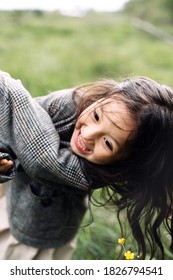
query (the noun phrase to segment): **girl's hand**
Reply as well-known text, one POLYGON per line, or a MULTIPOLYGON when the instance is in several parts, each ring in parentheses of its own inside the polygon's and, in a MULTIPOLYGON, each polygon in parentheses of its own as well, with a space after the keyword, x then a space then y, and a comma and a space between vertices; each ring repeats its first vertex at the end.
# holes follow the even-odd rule
POLYGON ((0 162, 0 173, 4 173, 8 171, 13 165, 13 161, 5 159, 1 159, 0 162))

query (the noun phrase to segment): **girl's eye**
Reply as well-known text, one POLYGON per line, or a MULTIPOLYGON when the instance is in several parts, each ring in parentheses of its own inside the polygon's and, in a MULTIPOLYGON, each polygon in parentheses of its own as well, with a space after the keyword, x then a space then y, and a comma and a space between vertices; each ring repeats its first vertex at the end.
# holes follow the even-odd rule
POLYGON ((106 139, 104 139, 106 145, 112 152, 113 148, 113 147, 110 141, 106 139))
POLYGON ((94 117, 97 122, 99 121, 99 116, 97 112, 96 111, 95 109, 94 111, 94 117))

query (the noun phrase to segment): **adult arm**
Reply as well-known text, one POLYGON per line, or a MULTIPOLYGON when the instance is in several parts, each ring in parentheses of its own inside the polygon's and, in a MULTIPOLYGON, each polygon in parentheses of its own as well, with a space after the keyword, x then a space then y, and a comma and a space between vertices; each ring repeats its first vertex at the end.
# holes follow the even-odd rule
POLYGON ((23 86, 20 81, 12 79, 7 73, 0 72, 0 134, 3 139, 3 142, 7 144, 13 151, 19 160, 26 173, 34 179, 42 183, 57 186, 57 181, 60 182, 65 183, 76 188, 87 190, 88 186, 88 183, 80 167, 79 158, 68 149, 60 149, 60 139, 50 117, 44 109, 34 100, 23 86))

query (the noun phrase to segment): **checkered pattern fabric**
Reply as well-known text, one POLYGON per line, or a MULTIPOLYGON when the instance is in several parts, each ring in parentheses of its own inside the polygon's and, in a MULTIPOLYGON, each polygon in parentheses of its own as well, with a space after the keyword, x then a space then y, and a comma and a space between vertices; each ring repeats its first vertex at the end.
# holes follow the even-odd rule
POLYGON ((57 182, 65 183, 65 185, 85 190, 88 188, 88 183, 81 169, 79 158, 67 148, 66 133, 69 134, 69 125, 72 125, 68 118, 74 118, 75 111, 75 105, 72 98, 72 93, 69 95, 53 103, 51 107, 46 109, 50 111, 51 118, 46 110, 39 105, 39 101, 34 100, 23 86, 19 80, 15 80, 8 74, 1 71, 0 74, 0 134, 3 142, 11 148, 16 155, 19 161, 27 174, 36 181, 45 185, 48 184, 57 187, 57 182))

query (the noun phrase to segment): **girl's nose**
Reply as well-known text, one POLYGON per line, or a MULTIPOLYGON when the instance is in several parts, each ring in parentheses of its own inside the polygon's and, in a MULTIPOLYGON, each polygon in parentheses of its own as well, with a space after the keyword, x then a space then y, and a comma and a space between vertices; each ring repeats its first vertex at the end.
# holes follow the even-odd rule
POLYGON ((87 141, 91 141, 91 142, 96 140, 98 138, 103 134, 101 128, 98 126, 91 126, 89 127, 90 126, 86 127, 84 131, 83 132, 83 136, 87 141))

